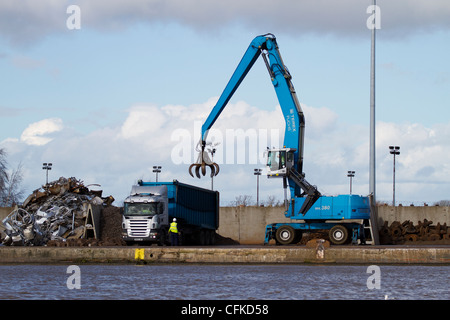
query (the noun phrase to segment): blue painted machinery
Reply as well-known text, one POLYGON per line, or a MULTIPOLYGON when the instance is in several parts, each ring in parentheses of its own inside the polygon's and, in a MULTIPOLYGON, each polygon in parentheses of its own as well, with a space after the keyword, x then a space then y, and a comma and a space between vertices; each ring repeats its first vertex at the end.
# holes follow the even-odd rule
POLYGON ((306 181, 305 175, 302 171, 303 161, 305 118, 292 83, 290 74, 281 57, 275 35, 267 34, 255 38, 250 44, 228 83, 202 127, 201 136, 198 146, 200 152, 197 161, 189 167, 189 172, 194 178, 193 169, 198 178, 206 175, 206 168, 211 168, 211 178, 219 172, 219 168, 217 164, 211 161, 205 149, 208 132, 219 116, 257 59, 262 56, 268 71, 278 99, 286 123, 283 147, 276 149, 268 149, 267 162, 267 178, 282 178, 285 200, 285 216, 290 219, 291 223, 277 223, 266 226, 265 245, 274 238, 277 244, 288 244, 295 243, 305 231, 328 230, 330 239, 334 244, 343 244, 352 238, 353 242, 364 242, 366 229, 370 228, 370 209, 369 198, 355 195, 323 196, 315 186, 306 181))

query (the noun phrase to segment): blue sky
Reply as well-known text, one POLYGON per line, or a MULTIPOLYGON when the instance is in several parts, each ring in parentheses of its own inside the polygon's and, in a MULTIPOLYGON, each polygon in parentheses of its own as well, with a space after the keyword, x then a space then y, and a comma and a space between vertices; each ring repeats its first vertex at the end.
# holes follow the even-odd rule
MULTIPOLYGON (((106 194, 112 194, 120 203, 137 179, 153 180, 152 165, 163 165, 162 180, 174 179, 206 187, 210 185, 208 177, 198 181, 187 174, 188 164, 175 164, 170 154, 179 144, 172 134, 177 130, 188 130, 194 137, 194 123, 204 121, 254 36, 270 32, 276 35, 282 56, 293 77, 293 82, 306 116, 305 171, 308 181, 318 186, 321 192, 332 195, 348 192, 347 170, 356 170, 352 191, 364 195, 368 193, 370 31, 366 26, 366 9, 372 1, 276 1, 237 1, 221 2, 196 0, 186 1, 22 1, 4 0, 0 6, 0 88, 0 148, 7 150, 10 167, 23 163, 26 192, 31 192, 46 182, 41 162, 54 162, 49 179, 74 176, 88 183, 100 183, 106 194), (81 30, 68 30, 66 8, 71 4, 77 4, 81 11, 81 30)), ((388 145, 401 145, 401 155, 397 158, 396 201, 419 203, 450 199, 450 89, 450 4, 446 1, 380 1, 381 28, 377 33, 377 200, 392 200, 392 158, 388 150, 388 145)), ((217 130, 238 129, 250 130, 269 129, 283 131, 282 115, 262 59, 256 63, 217 123, 217 130)), ((215 184, 225 205, 239 195, 247 194, 256 199, 256 181, 252 169, 263 164, 224 164, 215 184)), ((260 191, 262 201, 270 195, 282 198, 281 182, 262 178, 260 191)), ((238 146, 238 152, 249 153, 249 148, 238 146)), ((217 158, 223 157, 222 150, 218 150, 217 158)))

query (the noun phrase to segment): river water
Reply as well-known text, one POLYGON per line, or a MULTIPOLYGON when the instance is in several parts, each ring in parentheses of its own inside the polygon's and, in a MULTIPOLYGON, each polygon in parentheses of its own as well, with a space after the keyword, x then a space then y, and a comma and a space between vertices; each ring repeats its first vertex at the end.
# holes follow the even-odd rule
POLYGON ((382 300, 386 299, 415 300, 450 300, 450 266, 427 266, 421 265, 403 266, 382 265, 378 267, 361 266, 329 265, 82 265, 71 268, 67 265, 0 265, 0 299, 27 300, 40 299, 73 300, 78 299, 87 300, 133 300, 137 299, 168 300, 267 300, 382 300))

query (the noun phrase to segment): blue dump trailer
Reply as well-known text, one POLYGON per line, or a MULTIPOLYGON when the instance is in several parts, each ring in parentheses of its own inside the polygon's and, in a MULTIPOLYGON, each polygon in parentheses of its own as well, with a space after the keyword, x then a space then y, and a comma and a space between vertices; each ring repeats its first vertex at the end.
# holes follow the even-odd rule
POLYGON ((357 195, 340 195, 336 196, 321 196, 304 215, 300 213, 300 209, 303 205, 303 201, 307 198, 296 198, 291 200, 289 207, 285 212, 285 216, 292 221, 288 223, 274 223, 266 226, 265 239, 264 243, 268 244, 271 239, 275 239, 276 243, 284 245, 298 242, 304 232, 314 232, 318 230, 324 230, 328 231, 330 241, 334 244, 343 244, 351 241, 355 242, 359 241, 364 243, 366 239, 372 241, 373 237, 370 221, 370 201, 369 197, 357 195))
POLYGON ((127 243, 140 242, 156 243, 160 245, 168 244, 168 232, 170 223, 176 218, 178 226, 180 244, 189 244, 210 245, 214 244, 216 230, 219 225, 219 192, 213 191, 182 183, 175 180, 171 182, 147 182, 139 181, 137 185, 133 185, 130 195, 125 199, 122 222, 123 238, 127 243))

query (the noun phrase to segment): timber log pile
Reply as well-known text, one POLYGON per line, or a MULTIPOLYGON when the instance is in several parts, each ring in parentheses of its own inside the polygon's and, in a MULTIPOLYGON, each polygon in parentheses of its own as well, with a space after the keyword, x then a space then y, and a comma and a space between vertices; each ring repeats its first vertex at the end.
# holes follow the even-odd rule
POLYGON ((386 220, 379 233, 380 235, 380 244, 401 244, 405 242, 430 241, 450 240, 450 229, 445 223, 440 225, 439 221, 436 225, 433 225, 433 221, 429 221, 426 219, 415 224, 411 220, 407 220, 402 223, 398 221, 394 221, 389 225, 386 220))

